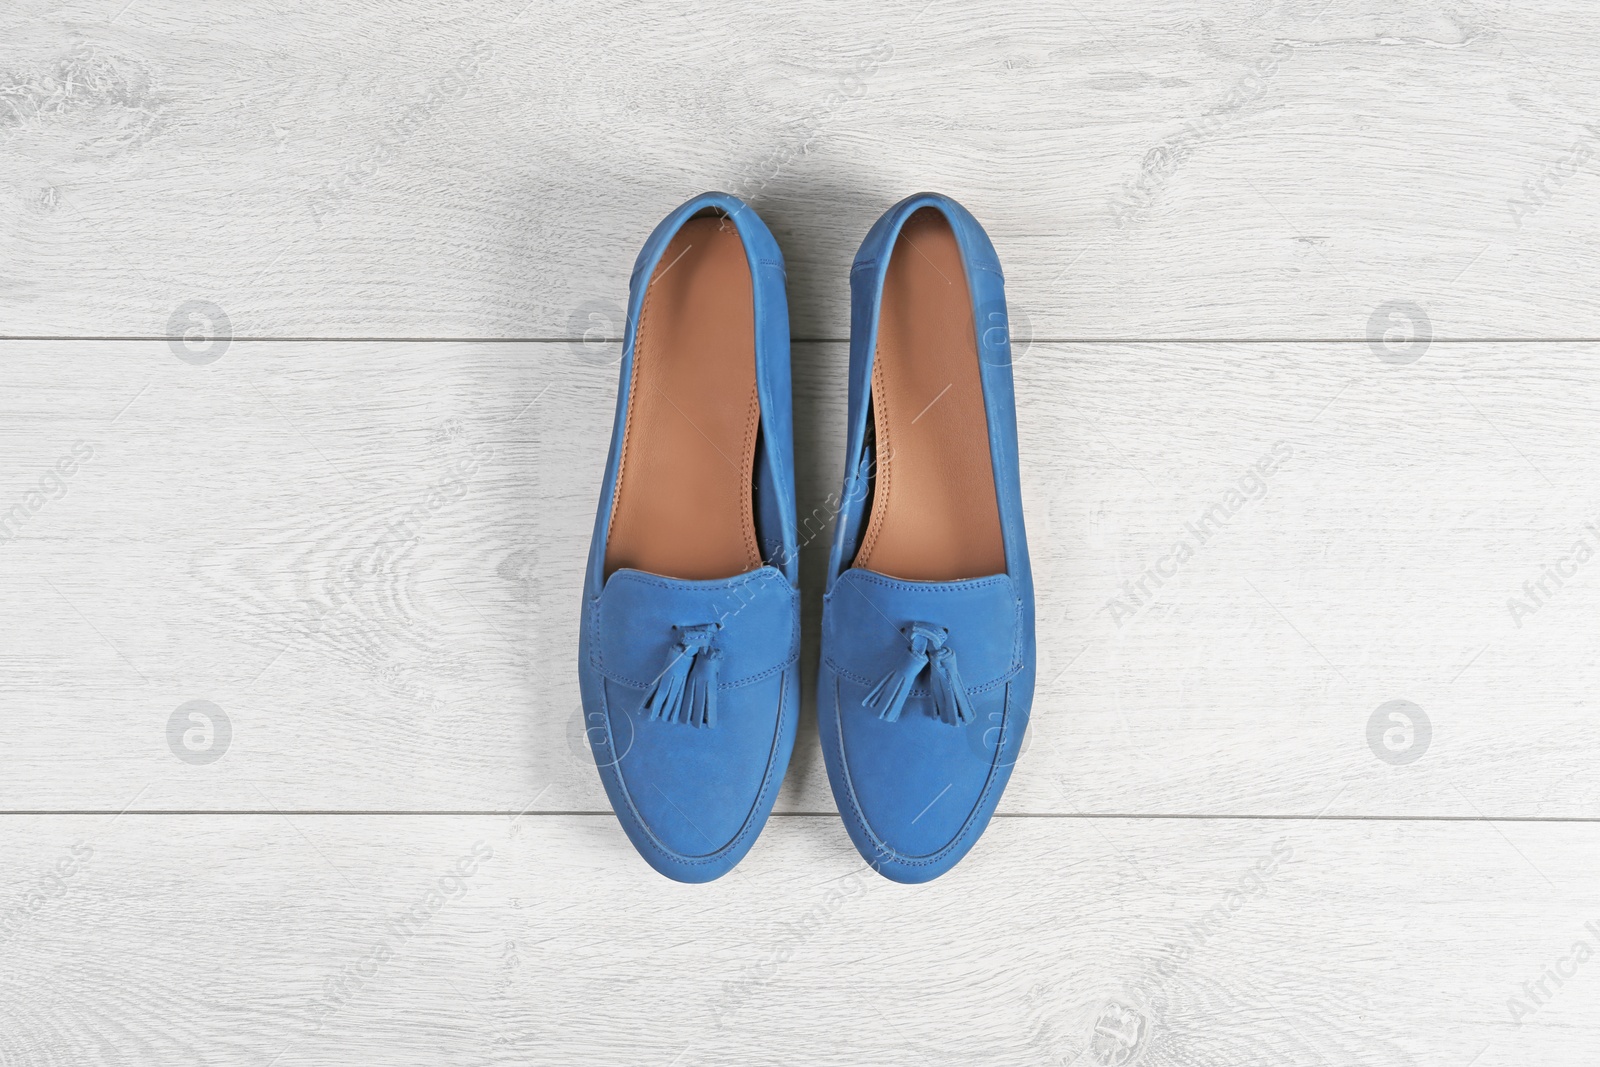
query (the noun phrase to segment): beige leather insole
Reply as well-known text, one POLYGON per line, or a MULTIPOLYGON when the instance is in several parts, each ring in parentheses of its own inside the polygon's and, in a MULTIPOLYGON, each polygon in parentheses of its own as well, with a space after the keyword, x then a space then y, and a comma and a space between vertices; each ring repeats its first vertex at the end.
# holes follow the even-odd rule
POLYGON ((690 219, 671 241, 649 281, 636 335, 629 404, 604 566, 606 576, 624 567, 687 580, 730 577, 761 566, 753 513, 753 471, 760 415, 755 370, 755 335, 752 284, 744 248, 735 226, 716 216, 690 219))
POLYGON ((872 386, 877 455, 874 508, 854 565, 903 579, 933 581, 981 577, 1006 571, 970 295, 957 241, 944 214, 926 207, 907 219, 891 254, 883 291, 872 386))

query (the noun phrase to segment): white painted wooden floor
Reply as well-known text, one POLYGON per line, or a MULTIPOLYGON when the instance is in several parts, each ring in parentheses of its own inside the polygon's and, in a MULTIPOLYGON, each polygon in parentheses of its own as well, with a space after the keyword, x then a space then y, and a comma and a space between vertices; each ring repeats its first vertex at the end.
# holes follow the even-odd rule
MULTIPOLYGON (((1600 216, 1600 8, 1573 0, 1221 0, 695 4, 621 2, 13 0, 0 10, 0 949, 0 1064, 1167 1065, 1590 1065, 1600 1058, 1600 561, 1600 216), (578 591, 610 416, 626 279, 641 240, 665 211, 707 187, 744 194, 771 224, 789 259, 802 513, 839 483, 850 256, 879 211, 919 188, 956 195, 990 228, 1012 292, 1026 507, 1039 588, 1040 685, 1029 742, 994 826, 956 872, 926 887, 897 887, 864 870, 837 819, 808 720, 772 824, 737 872, 707 887, 676 886, 647 870, 615 826, 583 740, 574 669, 578 591)), ((819 520, 805 558, 811 632, 826 529, 819 520)))

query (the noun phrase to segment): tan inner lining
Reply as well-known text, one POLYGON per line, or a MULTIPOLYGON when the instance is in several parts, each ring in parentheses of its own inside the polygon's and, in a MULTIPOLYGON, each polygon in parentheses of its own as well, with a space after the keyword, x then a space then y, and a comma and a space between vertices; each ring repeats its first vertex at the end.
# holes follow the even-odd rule
POLYGON ((604 566, 606 576, 623 567, 687 580, 730 577, 761 566, 753 512, 753 473, 760 415, 755 366, 755 331, 752 283, 744 247, 735 227, 720 217, 702 217, 688 220, 670 242, 651 277, 638 323, 627 417, 604 566))
POLYGON ((883 289, 872 388, 877 451, 875 492, 871 517, 854 565, 908 580, 941 581, 985 576, 1005 572, 1005 554, 999 519, 970 295, 957 239, 943 213, 925 207, 915 212, 902 228, 892 252, 883 289))

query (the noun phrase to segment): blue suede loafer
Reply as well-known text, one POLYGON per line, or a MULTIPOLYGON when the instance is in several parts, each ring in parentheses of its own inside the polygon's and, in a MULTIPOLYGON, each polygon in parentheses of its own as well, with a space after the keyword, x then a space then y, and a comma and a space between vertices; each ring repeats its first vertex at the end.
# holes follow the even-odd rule
POLYGON ((1019 485, 1014 395, 1001 266, 980 224, 954 200, 921 193, 894 206, 871 228, 853 264, 847 467, 825 592, 818 698, 820 732, 833 792, 853 843, 875 869, 895 882, 925 882, 950 869, 969 851, 990 820, 1012 770, 1027 724, 1035 679, 1034 604, 1019 485))
POLYGON ((746 854, 769 816, 793 747, 798 703, 799 608, 785 271, 777 243, 754 211, 733 195, 706 192, 677 208, 650 234, 633 270, 614 427, 586 573, 581 625, 579 675, 588 736, 613 809, 634 846, 656 871, 681 882, 705 882, 724 874, 746 854))

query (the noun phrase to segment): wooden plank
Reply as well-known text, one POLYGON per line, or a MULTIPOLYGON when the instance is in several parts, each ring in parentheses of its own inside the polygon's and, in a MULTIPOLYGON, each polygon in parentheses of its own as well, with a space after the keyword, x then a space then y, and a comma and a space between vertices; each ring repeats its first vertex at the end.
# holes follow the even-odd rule
POLYGON ((0 1056, 17 1063, 218 1062, 335 1063, 854 1064, 1120 1064, 1271 1063, 1348 1065, 1581 1063, 1600 1040, 1594 1011, 1600 858, 1591 827, 1570 824, 1378 823, 1002 819, 956 871, 926 887, 896 887, 865 870, 834 818, 778 818, 736 872, 706 887, 667 883, 637 860, 610 816, 443 817, 128 816, 0 820, 0 849, 12 874, 0 913, 0 989, 7 1007, 0 1056))
MULTIPOLYGON (((1592 816, 1595 659, 1584 619, 1600 608, 1600 591, 1577 556, 1600 553, 1600 507, 1583 485, 1596 456, 1585 431, 1600 404, 1590 345, 1435 345, 1413 364, 1385 364, 1362 345, 1033 345, 1017 365, 1025 502, 1038 591, 1040 679, 1032 735, 1002 809, 1019 812, 1592 816), (1573 572, 1557 585, 1544 568, 1573 572)), ((810 633, 815 633, 828 536, 823 519, 841 480, 843 345, 795 347, 800 513, 820 516, 803 561, 810 633)), ((589 461, 592 474, 548 515, 567 531, 550 539, 552 568, 578 583, 614 387, 605 374, 576 364, 553 390, 551 458, 567 471, 589 461)), ((812 734, 801 735, 788 799, 803 811, 832 807, 812 734)), ((556 620, 540 629, 568 661, 577 644, 559 604, 556 620)), ((577 706, 576 682, 557 675, 556 702, 577 706)))
POLYGON ((988 225, 1002 253, 1021 331, 1044 338, 1360 338, 1388 328, 1390 304, 1414 305, 1437 337, 1600 336, 1600 297, 1586 281, 1600 265, 1592 119, 1600 102, 1588 46, 1600 29, 1600 10, 1574 2, 1440 8, 1362 0, 1239 6, 1203 0, 965 5, 907 0, 828 7, 781 0, 721 22, 691 3, 532 5, 513 0, 482 10, 418 0, 397 11, 362 0, 196 9, 173 0, 22 0, 0 17, 0 336, 174 336, 190 327, 192 300, 216 305, 239 337, 575 337, 618 329, 627 273, 646 232, 691 193, 720 186, 748 196, 776 230, 788 256, 796 336, 839 339, 847 333, 846 269, 869 223, 898 197, 931 185, 962 199, 988 225))
MULTIPOLYGON (((0 512, 14 536, 0 545, 0 594, 10 626, 0 665, 6 755, 0 810, 193 810, 607 810, 582 731, 574 668, 578 593, 613 406, 615 345, 236 342, 210 365, 184 363, 162 342, 0 342, 0 512), (228 717, 227 747, 196 718, 197 699, 228 717)), ((1600 591, 1576 544, 1600 545, 1600 503, 1586 489, 1600 388, 1594 344, 1436 345, 1412 365, 1383 364, 1363 345, 1037 345, 1018 362, 1025 501, 1039 587, 1040 681, 1033 732, 1002 809, 1014 813, 1596 817, 1593 693, 1600 684, 1588 622, 1600 608, 1600 591)), ((822 511, 839 484, 845 348, 834 343, 795 346, 801 511, 822 511)), ((833 810, 809 712, 780 808, 833 810)), ((825 522, 805 552, 807 663, 813 663, 825 522)))

